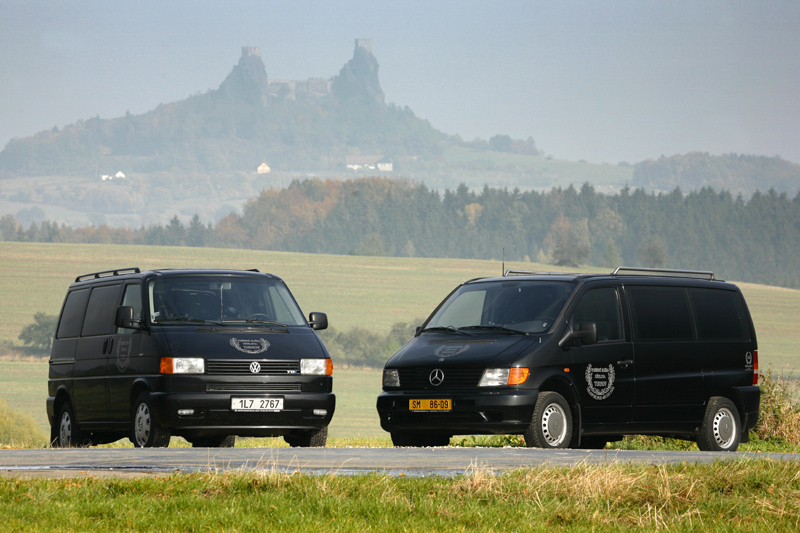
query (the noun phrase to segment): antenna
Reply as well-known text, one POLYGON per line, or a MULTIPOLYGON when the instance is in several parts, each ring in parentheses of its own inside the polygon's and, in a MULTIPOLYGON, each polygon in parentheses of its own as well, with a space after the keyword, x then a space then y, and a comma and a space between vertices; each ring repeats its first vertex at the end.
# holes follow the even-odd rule
POLYGON ((502 272, 504 276, 505 271, 504 254, 504 246, 502 249, 502 272))

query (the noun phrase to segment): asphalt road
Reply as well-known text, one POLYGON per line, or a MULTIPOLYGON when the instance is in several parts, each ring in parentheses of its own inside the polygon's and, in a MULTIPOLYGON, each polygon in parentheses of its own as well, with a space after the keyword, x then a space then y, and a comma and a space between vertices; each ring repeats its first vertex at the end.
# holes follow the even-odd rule
POLYGON ((664 464, 688 462, 704 463, 727 459, 763 459, 800 461, 800 454, 766 453, 727 453, 679 451, 567 450, 550 450, 519 448, 441 448, 172 448, 150 449, 119 448, 111 449, 84 448, 80 449, 0 449, 0 474, 8 476, 37 476, 66 477, 82 474, 105 476, 153 475, 186 472, 212 472, 238 470, 268 471, 285 473, 334 474, 348 475, 375 472, 391 475, 422 476, 449 476, 465 474, 478 470, 498 473, 524 467, 547 465, 605 464, 622 462, 664 464))

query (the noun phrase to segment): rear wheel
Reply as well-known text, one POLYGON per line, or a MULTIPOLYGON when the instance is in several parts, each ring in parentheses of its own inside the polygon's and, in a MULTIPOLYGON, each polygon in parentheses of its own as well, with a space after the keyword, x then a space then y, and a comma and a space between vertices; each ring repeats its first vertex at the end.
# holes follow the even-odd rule
POLYGON ((535 405, 531 424, 524 434, 525 443, 527 447, 550 448, 565 448, 569 447, 572 434, 572 415, 569 405, 562 395, 552 391, 540 392, 535 405))
POLYGON ((65 401, 62 405, 53 423, 53 428, 51 428, 51 434, 53 434, 53 446, 58 447, 69 447, 84 446, 89 444, 87 436, 81 431, 77 424, 71 402, 65 401))
POLYGON ((698 447, 704 451, 737 451, 740 439, 740 426, 738 410, 732 401, 724 397, 712 397, 709 401, 706 410, 703 423, 697 438, 698 447))
POLYGON ((223 435, 219 436, 196 438, 191 440, 192 447, 221 447, 219 448, 235 447, 236 435, 223 435))
POLYGON ((328 429, 325 427, 314 430, 306 431, 293 431, 284 436, 284 440, 292 447, 323 447, 326 445, 328 429))
POLYGON ((143 392, 137 398, 133 406, 131 421, 131 430, 130 439, 135 447, 168 447, 170 439, 170 433, 166 429, 159 426, 155 419, 151 399, 149 393, 143 392))

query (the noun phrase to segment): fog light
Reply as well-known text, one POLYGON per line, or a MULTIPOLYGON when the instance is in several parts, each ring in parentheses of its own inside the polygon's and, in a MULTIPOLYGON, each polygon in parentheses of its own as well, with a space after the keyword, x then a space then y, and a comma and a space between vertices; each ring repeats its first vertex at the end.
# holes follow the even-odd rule
POLYGON ((180 416, 189 416, 194 415, 195 412, 194 409, 179 409, 176 413, 180 416))
POLYGON ((325 409, 315 409, 314 408, 313 413, 315 416, 326 416, 327 414, 327 410, 325 409))

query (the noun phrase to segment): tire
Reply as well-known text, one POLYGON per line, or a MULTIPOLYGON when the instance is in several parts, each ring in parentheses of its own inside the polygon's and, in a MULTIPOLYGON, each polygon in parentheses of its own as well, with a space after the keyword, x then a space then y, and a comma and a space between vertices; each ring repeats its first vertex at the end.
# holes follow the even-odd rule
POLYGON ((433 435, 413 433, 396 432, 392 432, 391 435, 392 442, 395 447, 435 447, 448 446, 451 438, 451 435, 433 435))
POLYGON ((131 420, 130 439, 135 447, 169 447, 170 435, 169 431, 158 425, 154 417, 154 411, 149 393, 143 392, 137 398, 133 405, 131 420))
POLYGON ((216 447, 220 448, 235 447, 236 435, 222 435, 220 436, 196 438, 191 441, 193 447, 216 447))
POLYGON ((292 447, 323 447, 326 445, 328 429, 329 428, 325 427, 314 430, 306 431, 297 431, 291 432, 284 436, 284 440, 292 447))
POLYGON ((726 397, 711 397, 708 403, 701 428, 696 441, 700 450, 707 451, 718 451, 735 452, 739 446, 741 428, 738 410, 733 402, 726 397))
POLYGON ((550 391, 540 392, 534 408, 531 425, 524 433, 524 439, 527 447, 550 448, 568 448, 570 444, 572 435, 572 414, 568 403, 560 394, 550 391))
POLYGON ((53 426, 50 431, 53 436, 52 443, 54 447, 60 447, 64 448, 73 447, 85 446, 89 444, 87 436, 81 431, 77 424, 71 402, 65 401, 61 406, 53 422, 53 426))

